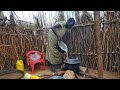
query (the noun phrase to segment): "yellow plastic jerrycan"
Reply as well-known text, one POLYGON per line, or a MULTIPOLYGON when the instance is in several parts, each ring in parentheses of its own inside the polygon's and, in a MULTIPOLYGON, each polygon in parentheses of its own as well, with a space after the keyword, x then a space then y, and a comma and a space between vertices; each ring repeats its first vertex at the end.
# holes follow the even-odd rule
POLYGON ((16 69, 19 70, 24 71, 24 65, 23 60, 17 60, 16 65, 16 69))

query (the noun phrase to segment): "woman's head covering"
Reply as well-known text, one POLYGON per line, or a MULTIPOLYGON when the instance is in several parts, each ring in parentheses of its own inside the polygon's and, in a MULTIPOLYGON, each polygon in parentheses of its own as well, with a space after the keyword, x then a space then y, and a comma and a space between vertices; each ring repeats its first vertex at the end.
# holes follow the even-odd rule
POLYGON ((65 24, 66 28, 71 28, 75 23, 75 22, 74 18, 69 18, 67 21, 66 26, 65 24))

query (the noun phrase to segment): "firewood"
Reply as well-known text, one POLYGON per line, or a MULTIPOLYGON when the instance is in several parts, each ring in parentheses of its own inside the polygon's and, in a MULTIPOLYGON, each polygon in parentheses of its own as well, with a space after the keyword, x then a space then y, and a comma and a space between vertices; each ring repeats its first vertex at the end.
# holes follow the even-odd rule
POLYGON ((63 76, 64 79, 75 79, 75 73, 71 70, 67 70, 63 76))

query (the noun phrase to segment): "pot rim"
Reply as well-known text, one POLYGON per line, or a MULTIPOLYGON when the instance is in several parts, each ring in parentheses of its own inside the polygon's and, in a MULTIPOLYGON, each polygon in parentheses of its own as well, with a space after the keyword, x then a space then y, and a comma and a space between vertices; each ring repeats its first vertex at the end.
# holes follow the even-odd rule
POLYGON ((80 60, 76 59, 68 59, 64 61, 64 63, 69 64, 80 64, 80 60), (74 62, 71 61, 74 60, 74 62), (69 61, 69 62, 68 63, 68 61, 69 61), (76 62, 75 63, 75 61, 76 61, 76 62))

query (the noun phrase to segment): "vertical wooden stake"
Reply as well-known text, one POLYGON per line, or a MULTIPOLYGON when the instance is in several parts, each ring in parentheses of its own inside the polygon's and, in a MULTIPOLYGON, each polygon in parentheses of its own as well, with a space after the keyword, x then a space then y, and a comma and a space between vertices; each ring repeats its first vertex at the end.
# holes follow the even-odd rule
POLYGON ((102 53, 101 44, 100 31, 100 11, 94 11, 94 15, 95 25, 94 23, 95 27, 94 25, 95 31, 95 36, 97 51, 97 56, 98 64, 97 62, 98 70, 98 78, 101 79, 103 78, 103 64, 102 53))

